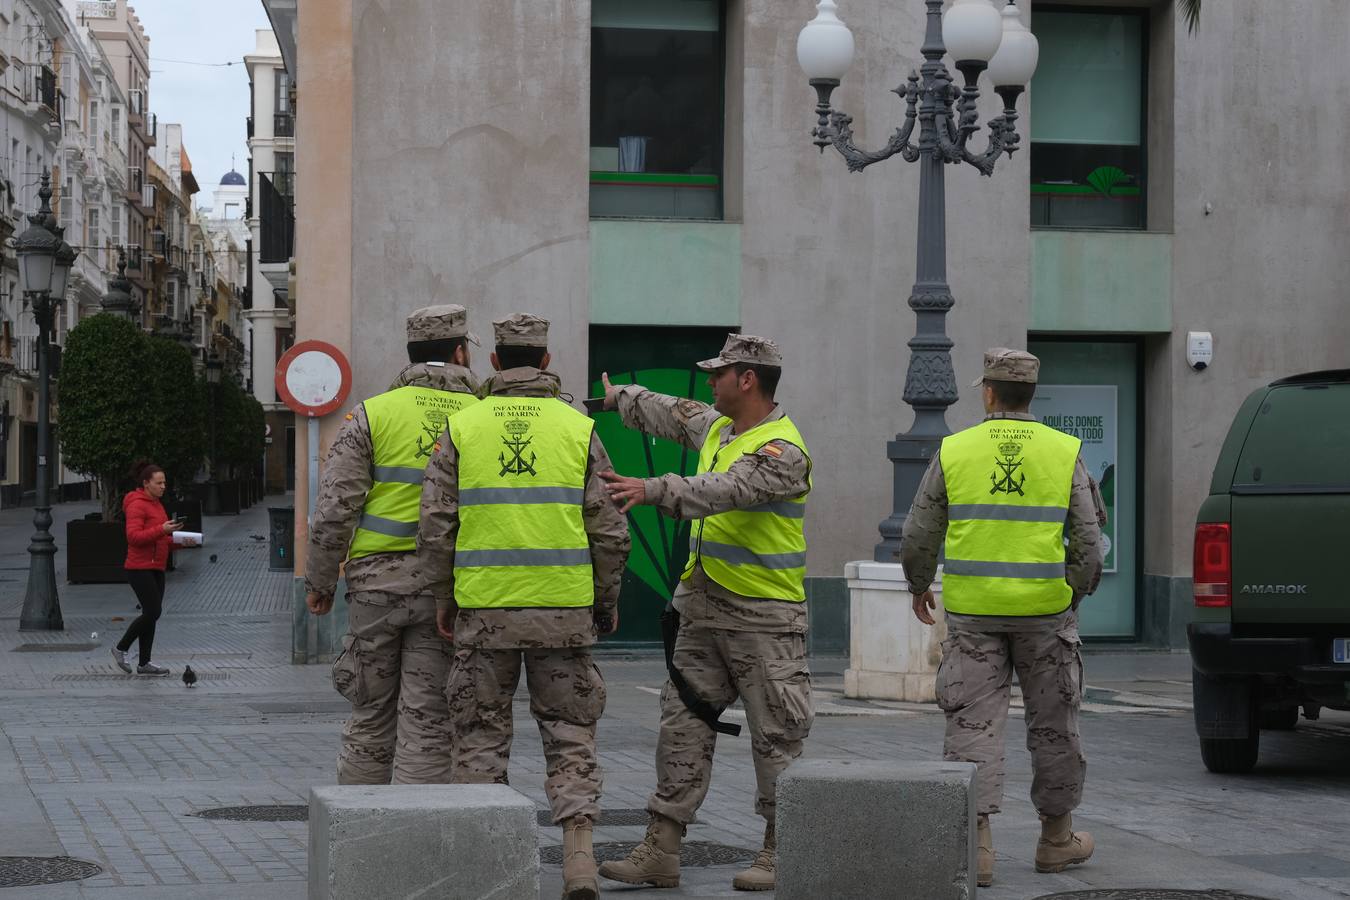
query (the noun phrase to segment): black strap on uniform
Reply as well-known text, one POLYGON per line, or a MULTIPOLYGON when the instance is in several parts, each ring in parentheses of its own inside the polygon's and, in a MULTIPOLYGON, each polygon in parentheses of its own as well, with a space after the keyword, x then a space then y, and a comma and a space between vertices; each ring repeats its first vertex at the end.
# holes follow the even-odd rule
POLYGON ((668 605, 661 615, 660 619, 667 670, 671 682, 687 709, 716 732, 732 736, 739 736, 742 730, 739 724, 722 722, 719 718, 725 708, 715 707, 696 692, 673 663, 673 657, 676 640, 680 626, 680 615, 672 606, 668 605))

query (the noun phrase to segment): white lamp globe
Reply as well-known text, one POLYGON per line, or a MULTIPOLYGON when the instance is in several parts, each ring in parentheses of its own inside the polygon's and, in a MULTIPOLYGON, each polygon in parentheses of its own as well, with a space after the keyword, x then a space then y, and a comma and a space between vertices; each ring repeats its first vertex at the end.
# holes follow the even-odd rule
POLYGON ((822 79, 840 80, 850 67, 854 52, 854 40, 849 28, 837 17, 835 0, 820 0, 817 5, 817 15, 800 31, 797 42, 797 55, 800 66, 810 80, 822 79))
POLYGON ((943 16, 943 41, 949 54, 957 63, 968 62, 987 63, 998 49, 1003 33, 1002 19, 998 11, 986 0, 956 0, 943 16))
POLYGON ((1023 25, 1017 7, 1011 1, 1002 10, 1003 35, 998 50, 989 62, 988 74, 995 87, 1016 86, 1025 86, 1031 79, 1037 66, 1039 49, 1037 37, 1023 25))

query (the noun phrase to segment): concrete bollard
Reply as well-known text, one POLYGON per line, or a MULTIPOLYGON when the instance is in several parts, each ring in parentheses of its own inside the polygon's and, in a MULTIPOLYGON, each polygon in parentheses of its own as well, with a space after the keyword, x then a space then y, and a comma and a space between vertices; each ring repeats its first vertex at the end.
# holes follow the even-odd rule
POLYGON ((973 900, 976 895, 975 836, 975 765, 955 762, 893 762, 838 760, 799 761, 782 774, 777 781, 777 900, 877 900, 889 897, 911 897, 926 900, 973 900))
POLYGON ((419 785, 314 787, 310 794, 309 900, 366 900, 370 898, 436 897, 451 900, 537 900, 539 893, 539 861, 535 805, 506 785, 419 785))

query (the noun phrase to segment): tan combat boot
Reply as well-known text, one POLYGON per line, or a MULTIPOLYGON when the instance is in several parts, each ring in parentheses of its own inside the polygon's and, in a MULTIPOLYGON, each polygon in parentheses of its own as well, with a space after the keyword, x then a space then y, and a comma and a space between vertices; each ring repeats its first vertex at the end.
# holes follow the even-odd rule
POLYGON ((563 823, 563 876, 564 884, 562 900, 598 900, 599 895, 596 877, 597 871, 592 842, 592 820, 583 815, 571 818, 563 823))
POLYGON ((980 815, 977 820, 977 884, 981 887, 991 886, 993 882, 994 854, 990 824, 988 815, 980 815))
POLYGON ((752 891, 771 890, 775 888, 776 860, 776 836, 774 823, 770 822, 766 827, 763 847, 749 868, 737 874, 733 880, 733 887, 738 890, 752 891))
POLYGON ((1070 813, 1059 816, 1041 816, 1042 829, 1035 857, 1035 868, 1038 873, 1060 873, 1069 866, 1083 863, 1091 857, 1095 846, 1092 836, 1086 832, 1073 832, 1070 813))
POLYGON ((623 861, 602 863, 598 873, 605 878, 630 884, 646 884, 659 888, 672 888, 680 886, 680 865, 679 850, 686 829, 680 823, 658 814, 652 814, 645 838, 623 861))

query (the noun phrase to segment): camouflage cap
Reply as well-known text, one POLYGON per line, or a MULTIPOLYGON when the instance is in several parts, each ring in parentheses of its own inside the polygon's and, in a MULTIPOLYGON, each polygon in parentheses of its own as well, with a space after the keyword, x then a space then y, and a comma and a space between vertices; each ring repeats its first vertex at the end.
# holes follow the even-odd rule
POLYGON ((547 347, 549 320, 526 313, 517 313, 493 323, 495 342, 498 346, 547 347))
POLYGON ((782 356, 776 343, 770 339, 759 336, 731 333, 727 338, 723 348, 717 357, 698 362, 697 367, 706 371, 713 371, 733 364, 740 363, 778 367, 782 366, 782 356))
POLYGON ((464 306, 454 304, 427 306, 416 310, 407 317, 406 323, 407 339, 409 343, 458 338, 464 338, 476 345, 480 344, 478 337, 467 329, 467 312, 464 306))
POLYGON ((1037 357, 1025 351, 1006 348, 991 348, 984 353, 984 367, 982 376, 972 383, 972 387, 979 387, 985 380, 1037 384, 1040 362, 1037 357))

